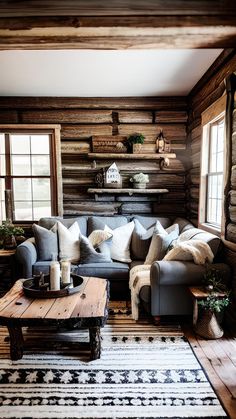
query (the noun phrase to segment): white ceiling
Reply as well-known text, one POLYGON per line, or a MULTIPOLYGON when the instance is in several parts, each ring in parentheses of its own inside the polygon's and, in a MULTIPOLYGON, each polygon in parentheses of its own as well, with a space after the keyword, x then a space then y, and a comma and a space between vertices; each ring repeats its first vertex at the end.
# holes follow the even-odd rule
POLYGON ((45 50, 29 51, 0 51, 0 96, 58 96, 101 97, 144 96, 160 96, 187 95, 193 87, 222 51, 221 49, 191 49, 179 50, 169 49, 167 50, 124 50, 120 51, 78 50, 45 50))

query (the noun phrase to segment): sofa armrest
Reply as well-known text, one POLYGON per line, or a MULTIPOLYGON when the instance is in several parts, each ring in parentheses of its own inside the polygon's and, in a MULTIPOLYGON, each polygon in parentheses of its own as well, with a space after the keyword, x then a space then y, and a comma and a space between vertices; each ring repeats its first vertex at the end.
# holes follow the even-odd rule
MULTIPOLYGON (((157 261, 152 264, 150 272, 151 294, 151 304, 152 312, 159 311, 160 300, 161 296, 161 288, 166 287, 176 286, 183 287, 187 288, 188 286, 201 285, 203 279, 206 272, 206 266, 202 265, 198 265, 190 261, 165 261, 157 261)), ((223 263, 217 263, 211 265, 220 272, 222 277, 223 282, 227 284, 229 280, 230 276, 230 267, 223 263)))
MULTIPOLYGON (((184 285, 188 286, 201 284, 205 273, 206 273, 206 265, 198 265, 190 261, 161 261, 157 261, 152 264, 151 269, 150 275, 151 281, 151 287, 154 287, 158 285, 164 286, 167 285, 184 285)), ((223 263, 216 263, 211 265, 222 274, 223 283, 228 281, 230 274, 230 267, 223 263)))
POLYGON ((32 267, 37 260, 37 253, 35 245, 35 241, 34 238, 30 238, 25 241, 18 246, 16 250, 16 255, 17 259, 22 266, 23 270, 22 273, 24 278, 31 278, 33 273, 32 271, 32 267))

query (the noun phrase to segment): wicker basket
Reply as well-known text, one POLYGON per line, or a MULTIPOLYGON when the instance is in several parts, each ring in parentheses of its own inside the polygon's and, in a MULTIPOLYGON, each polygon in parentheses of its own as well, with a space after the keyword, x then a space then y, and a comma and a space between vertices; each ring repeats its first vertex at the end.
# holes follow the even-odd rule
POLYGON ((217 319, 215 313, 209 310, 205 310, 202 312, 202 316, 198 321, 195 327, 195 332, 202 337, 206 338, 207 339, 217 339, 222 337, 224 332, 219 324, 217 319))

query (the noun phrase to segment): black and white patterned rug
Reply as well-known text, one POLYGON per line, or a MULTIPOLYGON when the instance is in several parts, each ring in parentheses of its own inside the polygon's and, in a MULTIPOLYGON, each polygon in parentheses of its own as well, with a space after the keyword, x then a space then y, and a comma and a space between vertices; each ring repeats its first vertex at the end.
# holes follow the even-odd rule
POLYGON ((107 419, 126 418, 223 418, 227 416, 196 358, 178 326, 167 326, 157 327, 144 320, 136 323, 125 313, 114 311, 102 333, 102 359, 90 362, 88 350, 78 349, 78 340, 87 341, 89 336, 86 331, 36 330, 28 329, 24 331, 28 348, 22 360, 16 361, 9 360, 9 344, 6 338, 8 330, 0 328, 0 418, 50 419, 101 418, 107 419))

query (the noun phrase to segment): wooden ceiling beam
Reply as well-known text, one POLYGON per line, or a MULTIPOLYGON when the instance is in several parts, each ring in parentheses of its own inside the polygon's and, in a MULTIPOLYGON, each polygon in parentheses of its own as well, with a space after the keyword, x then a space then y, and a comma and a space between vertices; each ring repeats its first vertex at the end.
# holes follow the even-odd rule
POLYGON ((62 97, 6 97, 2 96, 0 99, 0 109, 28 109, 32 110, 39 109, 85 109, 107 109, 118 110, 122 109, 143 110, 154 110, 152 109, 161 110, 169 109, 178 110, 182 110, 187 109, 187 102, 186 97, 182 96, 163 97, 124 97, 106 98, 102 97, 98 98, 84 97, 85 98, 75 97, 66 98, 62 97))
POLYGON ((45 17, 25 17, 20 19, 12 18, 0 18, 0 49, 98 49, 117 49, 188 48, 233 48, 236 44, 236 19, 234 15, 222 16, 185 16, 165 17, 155 16, 125 17, 121 19, 117 16, 109 17, 57 17, 53 18, 45 17))
POLYGON ((148 0, 26 0, 0 0, 0 17, 14 16, 18 17, 29 16, 56 16, 54 15, 69 16, 107 16, 150 15, 194 15, 199 15, 203 14, 208 15, 213 15, 225 13, 231 15, 235 10, 235 4, 234 0, 148 0))

